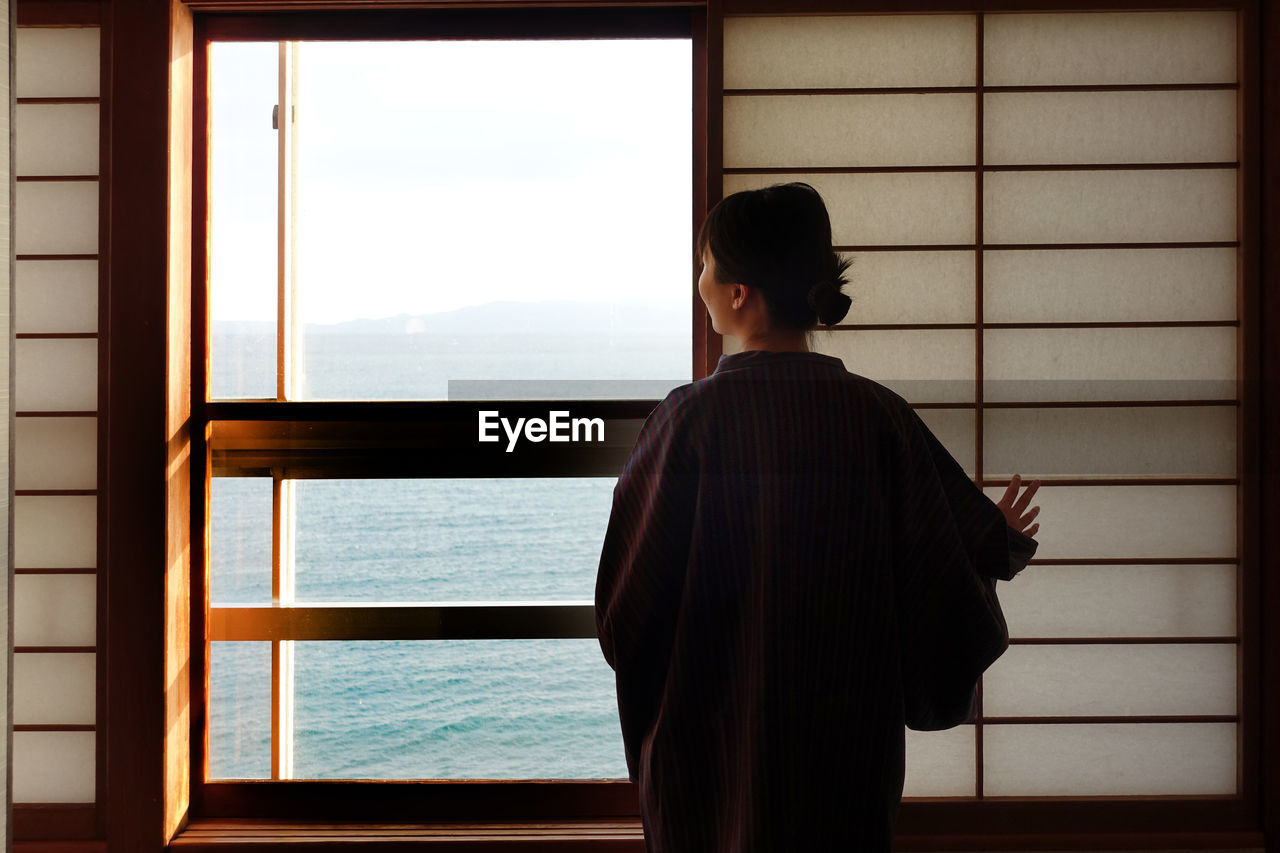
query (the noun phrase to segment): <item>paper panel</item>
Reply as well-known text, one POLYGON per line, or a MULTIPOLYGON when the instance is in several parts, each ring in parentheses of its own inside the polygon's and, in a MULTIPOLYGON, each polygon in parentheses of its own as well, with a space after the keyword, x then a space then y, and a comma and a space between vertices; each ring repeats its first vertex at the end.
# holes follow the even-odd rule
POLYGON ((1232 399, 1236 397, 1237 331, 1231 327, 992 329, 984 332, 984 395, 988 401, 1020 401, 1232 399))
POLYGON ((726 96, 723 105, 724 167, 778 167, 940 165, 973 165, 976 151, 974 95, 968 94, 726 96))
POLYGON ((97 361, 98 341, 94 339, 22 339, 15 342, 15 407, 19 411, 96 411, 98 404, 98 368, 97 361))
POLYGON ((98 324, 98 262, 94 260, 23 260, 15 262, 16 304, 15 330, 20 333, 63 333, 96 332, 98 324))
POLYGON ((22 418, 15 420, 15 489, 95 489, 97 481, 97 418, 22 418))
POLYGON ((993 477, 1006 477, 1019 472, 1023 477, 1172 476, 1235 477, 1237 472, 1236 413, 1235 406, 1187 407, 1007 409, 995 408, 984 411, 984 474, 993 477))
POLYGON ((96 496, 17 496, 14 500, 14 564, 16 568, 93 568, 96 564, 96 496))
POLYGON ((841 358, 847 370, 882 383, 913 403, 972 401, 974 392, 974 334, 967 330, 914 330, 908 331, 839 330, 814 332, 813 347, 815 351, 841 358))
POLYGON ((989 725, 984 727, 984 793, 993 796, 1236 794, 1237 725, 1232 723, 1172 723, 1162 724, 989 725))
POLYGON ((98 252, 98 181, 29 181, 15 184, 15 250, 17 254, 92 254, 98 252))
POLYGON ((984 105, 984 161, 989 165, 1231 162, 1237 160, 1237 92, 1229 90, 1188 91, 987 93, 984 105))
POLYGON ((1201 242, 1233 241, 1237 239, 1236 169, 1208 169, 1196 170, 989 172, 984 177, 984 241, 995 244, 1201 242))
POLYGON ((13 732, 13 803, 93 803, 95 799, 96 759, 95 748, 95 732, 24 732, 13 732))
POLYGON ((973 725, 960 725, 948 730, 924 732, 905 730, 906 759, 903 797, 974 796, 975 790, 976 737, 973 725))
MULTIPOLYGON (((1235 558, 1237 547, 1237 488, 1228 486, 1045 486, 1038 491, 1033 502, 1040 506, 1037 559, 1066 558, 1192 558, 1196 559, 1235 558)), ((992 486, 984 489, 991 500, 998 500, 1005 488, 992 486)))
POLYGON ((854 301, 845 322, 860 324, 903 323, 973 323, 976 303, 974 289, 975 262, 973 252, 951 251, 918 252, 863 252, 855 255, 848 276, 850 283, 844 290, 854 301))
POLYGON ((986 85, 1078 85, 1182 83, 1228 83, 1237 81, 1236 15, 1232 12, 1122 12, 1046 14, 989 14, 984 17, 984 75, 986 85))
POLYGON ((1237 320, 1237 248, 1171 248, 1151 249, 992 251, 984 253, 984 316, 986 322, 1184 321, 1237 320))
POLYGON ((983 675, 983 715, 990 716, 1236 715, 1236 689, 1237 648, 1235 644, 1041 645, 1012 645, 983 675))
POLYGON ((20 97, 95 97, 99 95, 100 63, 99 59, 100 31, 97 27, 68 28, 20 27, 16 29, 15 61, 15 96, 20 97))
POLYGON ((1072 566, 1035 564, 1026 568, 1011 582, 998 585, 998 593, 1011 637, 1230 636, 1236 634, 1237 567, 1233 565, 1122 565, 1072 566))
POLYGON ((22 653, 14 655, 14 724, 75 725, 94 724, 96 720, 96 655, 75 653, 22 653))
POLYGON ((975 234, 974 175, 965 173, 881 173, 846 175, 793 173, 764 175, 732 174, 723 177, 723 194, 795 181, 807 182, 822 195, 831 217, 834 242, 838 245, 874 245, 973 244, 975 234))
POLYGON ((15 174, 20 176, 53 175, 96 175, 99 171, 99 106, 95 104, 17 104, 16 109, 15 160, 15 174))
POLYGON ((14 577, 14 644, 21 646, 97 646, 96 616, 98 579, 94 574, 71 575, 21 574, 14 577))
POLYGON ((724 88, 793 88, 921 86, 973 86, 975 81, 976 17, 971 15, 728 17, 724 20, 724 88))

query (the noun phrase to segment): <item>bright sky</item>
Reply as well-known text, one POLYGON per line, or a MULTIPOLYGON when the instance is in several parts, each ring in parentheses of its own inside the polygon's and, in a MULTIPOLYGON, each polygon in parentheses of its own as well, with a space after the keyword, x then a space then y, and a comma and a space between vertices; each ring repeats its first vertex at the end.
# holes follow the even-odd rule
MULTIPOLYGON (((687 304, 692 286, 691 213, 691 48, 688 40, 585 40, 581 41, 311 42, 301 44, 298 99, 300 306, 303 322, 316 323, 442 311, 499 300, 576 300, 687 304)), ((276 100, 278 48, 275 43, 218 43, 211 54, 211 312, 214 320, 271 320, 275 317, 276 223, 276 134, 269 119, 276 100)))

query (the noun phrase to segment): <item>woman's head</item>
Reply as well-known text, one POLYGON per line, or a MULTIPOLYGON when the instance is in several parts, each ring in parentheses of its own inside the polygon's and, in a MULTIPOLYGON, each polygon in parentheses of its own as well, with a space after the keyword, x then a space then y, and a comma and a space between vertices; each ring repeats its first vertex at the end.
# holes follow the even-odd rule
POLYGON ((817 324, 836 325, 847 313, 852 300, 841 291, 850 262, 832 251, 830 219, 818 192, 805 183, 791 183, 735 193, 724 198, 708 213, 700 232, 697 245, 699 259, 710 255, 716 283, 739 283, 760 291, 773 327, 807 332, 817 324))

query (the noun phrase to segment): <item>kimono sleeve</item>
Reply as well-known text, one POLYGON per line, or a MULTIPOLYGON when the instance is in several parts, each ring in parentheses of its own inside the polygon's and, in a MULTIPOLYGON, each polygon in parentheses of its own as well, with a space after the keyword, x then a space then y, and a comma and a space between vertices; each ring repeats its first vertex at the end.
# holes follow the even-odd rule
POLYGON ((634 780, 642 740, 655 719, 667 673, 690 547, 698 481, 695 453, 676 413, 676 403, 670 396, 648 417, 614 490, 613 503, 599 563, 595 593, 596 630, 604 657, 616 673, 618 705, 629 769, 634 780))
POLYGON ((1008 629, 995 591, 995 579, 1011 579, 1034 553, 1034 541, 1009 528, 1000 509, 976 486, 912 410, 904 412, 903 433, 893 492, 895 579, 906 724, 914 730, 937 730, 956 726, 971 718, 977 682, 983 672, 1009 647, 1008 629), (1021 537, 1015 548, 1010 547, 1011 536, 1021 537))

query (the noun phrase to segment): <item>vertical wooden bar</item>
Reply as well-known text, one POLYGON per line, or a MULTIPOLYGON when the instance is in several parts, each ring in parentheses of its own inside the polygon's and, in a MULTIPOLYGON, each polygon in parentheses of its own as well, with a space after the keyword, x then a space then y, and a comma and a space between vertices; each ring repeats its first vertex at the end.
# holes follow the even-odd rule
POLYGON ((278 206, 277 285, 278 289, 277 322, 277 401, 298 399, 301 389, 301 345, 299 315, 297 308, 296 252, 298 207, 297 202, 297 157, 296 116, 298 43, 281 41, 279 45, 277 122, 278 140, 278 206))
MULTIPOLYGON (((695 227, 700 228, 702 219, 710 208, 723 197, 723 106, 724 18, 721 0, 708 0, 706 8, 705 76, 705 141, 706 149, 705 204, 695 227)), ((695 349, 695 380, 713 372, 723 349, 723 338, 713 330, 710 316, 699 299, 695 341, 701 337, 700 351, 695 349)))
POLYGON ((108 622, 108 575, 104 568, 108 563, 109 527, 111 491, 107 428, 111 406, 109 374, 111 337, 109 289, 107 285, 111 254, 109 230, 112 192, 111 169, 111 126, 112 104, 110 52, 112 17, 104 8, 100 16, 101 21, 99 55, 99 132, 98 341, 98 410, 96 444, 97 460, 98 510, 96 533, 96 565, 95 612, 97 620, 96 642, 99 650, 95 665, 96 688, 95 789, 99 806, 95 809, 94 832, 96 837, 107 837, 105 795, 108 784, 107 762, 110 724, 107 691, 109 664, 107 628, 108 622))
MULTIPOLYGON (((272 655, 272 675, 271 770, 273 779, 291 779, 293 774, 293 700, 294 692, 293 641, 274 640, 271 645, 272 655)), ((272 536, 272 601, 275 607, 294 603, 293 547, 295 508, 295 482, 285 478, 282 470, 277 469, 273 471, 272 536)))
MULTIPOLYGON (((696 252, 696 236, 708 209, 708 150, 707 117, 709 109, 708 96, 708 52, 710 17, 704 7, 691 10, 692 58, 692 179, 691 252, 696 252)), ((696 287, 701 265, 692 262, 691 357, 691 378, 695 380, 706 376, 708 371, 707 342, 710 335, 709 316, 696 287)))
POLYGON ((208 341, 208 290, 209 112, 208 42, 204 36, 202 21, 196 20, 193 38, 192 218, 191 329, 192 482, 191 535, 191 763, 190 772, 191 810, 193 816, 202 813, 203 782, 208 778, 209 734, 208 729, 209 665, 210 651, 205 628, 208 622, 209 558, 210 459, 208 447, 209 429, 205 412, 209 374, 208 341))
POLYGON ((1280 446, 1274 438, 1280 434, 1280 243, 1275 236, 1280 233, 1280 9, 1273 3, 1256 2, 1248 5, 1247 49, 1256 58, 1258 94, 1246 108, 1246 117, 1257 120, 1246 144, 1246 164, 1252 156, 1258 167, 1256 190, 1248 197, 1256 202, 1257 222, 1246 223, 1258 250, 1249 256, 1257 271, 1259 383, 1250 383, 1259 393, 1259 422, 1250 445, 1253 476, 1258 476, 1257 561, 1246 575, 1246 593, 1256 593, 1256 607, 1249 609, 1244 631, 1254 630, 1260 647, 1259 669, 1245 671, 1245 676, 1260 685, 1253 719, 1259 720, 1256 752, 1260 757, 1258 796, 1261 823, 1269 851, 1280 847, 1280 626, 1274 616, 1280 613, 1280 465, 1280 446))
POLYGON ((106 562, 105 650, 107 660, 107 785, 100 791, 111 848, 148 853, 161 850, 186 817, 189 775, 188 659, 190 478, 189 411, 189 319, 192 17, 180 1, 109 4, 104 86, 111 103, 109 157, 102 168, 114 187, 129 188, 109 195, 102 291, 107 303, 106 429, 106 562))
POLYGON ((165 668, 164 809, 163 836, 167 842, 187 823, 190 797, 191 716, 190 712, 191 530, 191 239, 192 113, 193 91, 193 20, 190 10, 179 0, 170 0, 168 115, 168 165, 166 353, 166 437, 169 444, 166 475, 165 668))
MULTIPOLYGON (((975 23, 975 168, 974 172, 975 182, 975 317, 974 436, 974 481, 981 487, 984 482, 983 451, 984 435, 984 388, 983 381, 984 359, 984 216, 984 83, 985 15, 978 12, 975 23)), ((981 799, 984 791, 983 780, 984 775, 983 677, 979 677, 976 691, 975 752, 975 795, 981 799)))

